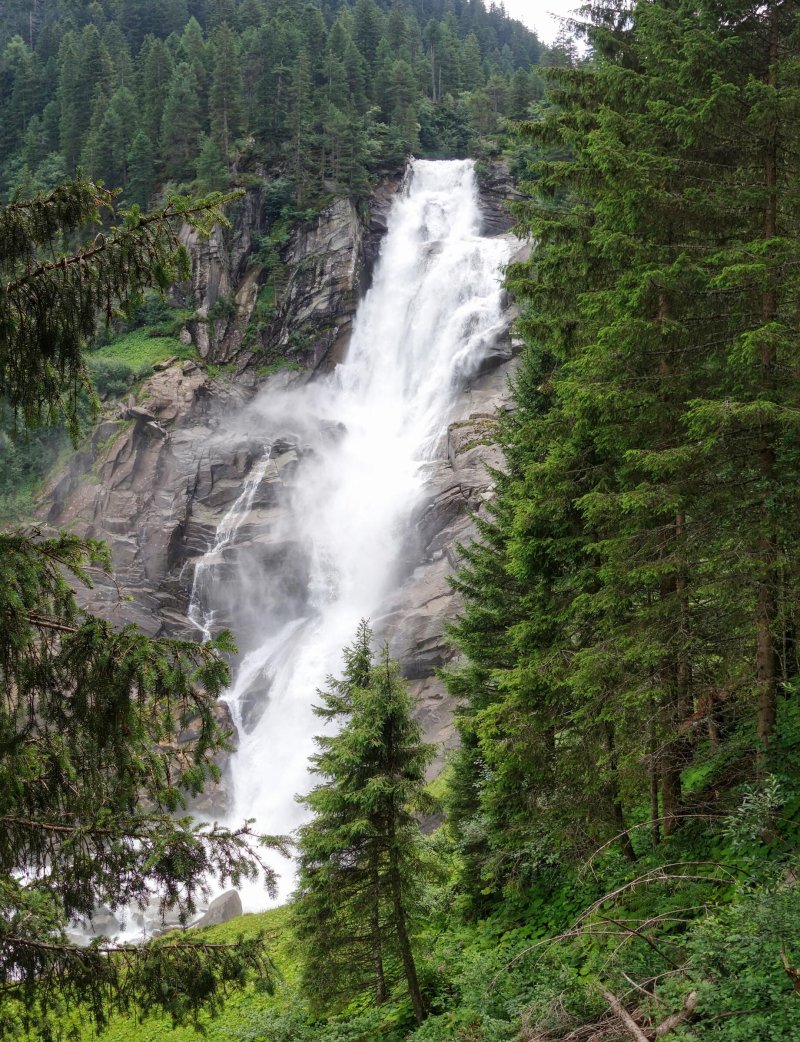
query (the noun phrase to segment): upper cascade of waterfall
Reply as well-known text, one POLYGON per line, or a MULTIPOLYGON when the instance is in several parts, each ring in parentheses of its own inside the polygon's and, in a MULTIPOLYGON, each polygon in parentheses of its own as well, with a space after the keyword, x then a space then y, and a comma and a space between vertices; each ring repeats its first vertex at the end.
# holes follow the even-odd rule
MULTIPOLYGON (((404 190, 394 200, 373 283, 357 313, 348 358, 326 379, 281 394, 267 389, 249 406, 242 426, 267 445, 277 430, 295 429, 298 440, 314 438, 314 451, 304 455, 285 494, 290 498, 286 536, 306 559, 307 587, 303 614, 292 618, 278 610, 254 619, 251 631, 261 635, 246 652, 227 698, 241 737, 231 764, 234 803, 231 821, 255 817, 259 829, 271 834, 292 832, 303 818, 294 796, 311 787, 306 765, 320 724, 312 711, 316 691, 339 666, 342 647, 351 641, 360 618, 374 616, 397 579, 397 559, 430 465, 440 453, 454 401, 504 328, 502 277, 510 248, 507 239, 482 237, 479 199, 473 162, 413 162, 404 190), (253 724, 249 709, 254 699, 265 706, 253 724), (337 437, 323 436, 334 425, 337 437)), ((254 468, 231 513, 221 524, 216 543, 225 544, 234 536, 252 489, 264 476, 260 465, 254 468)), ((271 584, 271 573, 253 574, 241 574, 241 602, 258 583, 271 584)), ((246 908, 265 904, 262 890, 243 894, 246 908)), ((210 627, 209 607, 197 621, 205 633, 210 627)), ((291 883, 291 867, 284 871, 284 898, 291 883)), ((213 603, 213 589, 203 597, 213 603)))

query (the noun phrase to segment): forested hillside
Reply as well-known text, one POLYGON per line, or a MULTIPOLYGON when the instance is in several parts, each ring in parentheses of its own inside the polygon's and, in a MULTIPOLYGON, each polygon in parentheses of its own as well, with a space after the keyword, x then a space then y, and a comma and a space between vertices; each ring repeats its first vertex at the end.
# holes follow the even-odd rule
POLYGON ((145 206, 165 184, 203 191, 227 187, 232 166, 239 170, 255 159, 286 178, 275 188, 277 206, 293 201, 301 209, 327 188, 363 194, 370 171, 382 163, 399 163, 409 152, 451 156, 475 154, 503 116, 522 118, 542 88, 534 66, 565 56, 542 47, 535 35, 494 7, 487 10, 480 0, 416 0, 399 3, 358 0, 352 5, 326 0, 130 0, 77 4, 62 0, 9 0, 0 14, 0 198, 48 188, 81 169, 86 175, 123 189, 125 201, 145 206))

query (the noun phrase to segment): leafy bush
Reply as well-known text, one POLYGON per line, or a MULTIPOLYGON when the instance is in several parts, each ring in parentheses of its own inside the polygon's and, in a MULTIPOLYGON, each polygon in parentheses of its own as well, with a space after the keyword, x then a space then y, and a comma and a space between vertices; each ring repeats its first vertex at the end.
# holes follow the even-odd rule
POLYGON ((148 365, 133 367, 123 359, 99 358, 90 362, 89 368, 94 385, 100 395, 114 398, 123 397, 133 386, 138 380, 143 378, 153 370, 148 365))
POLYGON ((670 978, 660 995, 670 998, 669 1007, 680 1008, 686 993, 692 988, 698 992, 698 1012, 695 1020, 670 1037, 677 1042, 762 1042, 769 1039, 800 1039, 800 998, 792 973, 800 971, 800 895, 793 885, 782 884, 768 890, 742 894, 736 903, 699 923, 690 934, 686 947, 690 958, 682 976, 670 978))
POLYGON ((283 210, 290 205, 294 194, 294 186, 288 178, 279 177, 272 180, 266 187, 264 193, 265 209, 268 220, 272 223, 280 217, 283 210))

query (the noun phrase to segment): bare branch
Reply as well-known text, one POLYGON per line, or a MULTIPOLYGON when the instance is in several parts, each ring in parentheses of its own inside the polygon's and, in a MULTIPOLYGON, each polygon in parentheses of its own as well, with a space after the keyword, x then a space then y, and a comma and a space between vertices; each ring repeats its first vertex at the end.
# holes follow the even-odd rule
POLYGON ((698 1003, 697 991, 692 991, 687 996, 684 1002, 684 1006, 682 1010, 669 1016, 655 1028, 654 1038, 658 1039, 663 1037, 694 1016, 698 1003))
POLYGON ((652 1042, 615 995, 608 988, 601 987, 600 992, 614 1014, 630 1036, 636 1042, 652 1042))

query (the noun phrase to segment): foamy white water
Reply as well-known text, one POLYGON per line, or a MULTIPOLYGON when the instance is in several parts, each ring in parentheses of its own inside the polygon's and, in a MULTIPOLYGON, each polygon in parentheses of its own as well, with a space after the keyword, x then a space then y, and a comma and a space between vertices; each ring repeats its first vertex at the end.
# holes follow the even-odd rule
MULTIPOLYGON (((424 486, 426 469, 441 444, 456 395, 476 369, 504 326, 501 279, 510 252, 506 240, 481 237, 478 193, 472 161, 414 162, 407 187, 394 203, 372 287, 359 308, 347 360, 327 380, 281 395, 265 393, 249 408, 248 429, 275 430, 281 416, 306 429, 319 429, 321 421, 343 423, 341 437, 320 440, 312 457, 301 460, 291 505, 291 534, 306 546, 311 562, 306 614, 301 619, 258 619, 264 642, 246 653, 227 697, 241 740, 231 764, 233 787, 232 824, 254 817, 261 832, 289 834, 303 821, 303 810, 294 799, 313 785, 306 766, 322 723, 312 713, 317 691, 330 673, 339 673, 342 647, 352 641, 360 618, 373 616, 391 588, 408 521, 424 486), (248 733, 242 701, 260 677, 268 693, 266 709, 248 733)), ((259 464, 220 528, 216 542, 231 538, 265 472, 259 464)), ((252 887, 241 894, 247 911, 266 905, 263 887, 252 887)), ((214 619, 209 610, 201 607, 198 590, 196 624, 207 637, 214 619)), ((281 865, 283 900, 292 887, 292 866, 281 865)))

